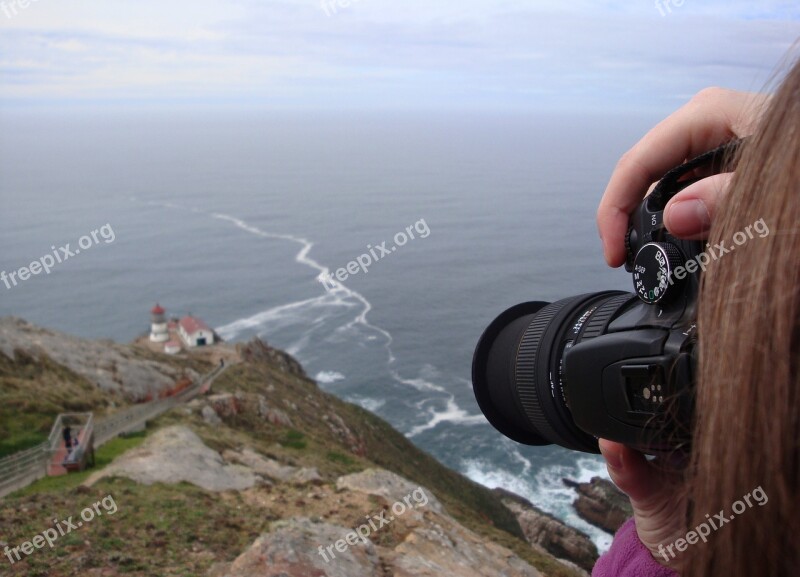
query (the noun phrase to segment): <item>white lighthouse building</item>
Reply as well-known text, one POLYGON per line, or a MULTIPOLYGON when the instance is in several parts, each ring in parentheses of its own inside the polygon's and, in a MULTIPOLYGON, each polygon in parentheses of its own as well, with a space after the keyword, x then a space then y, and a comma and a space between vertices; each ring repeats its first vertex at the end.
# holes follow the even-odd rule
POLYGON ((192 316, 185 316, 178 322, 178 333, 186 345, 191 348, 202 346, 210 345, 214 344, 215 340, 214 332, 201 320, 192 316))
POLYGON ((150 341, 159 343, 169 341, 169 336, 167 322, 165 318, 165 310, 157 304, 151 311, 152 318, 151 321, 151 326, 150 341))

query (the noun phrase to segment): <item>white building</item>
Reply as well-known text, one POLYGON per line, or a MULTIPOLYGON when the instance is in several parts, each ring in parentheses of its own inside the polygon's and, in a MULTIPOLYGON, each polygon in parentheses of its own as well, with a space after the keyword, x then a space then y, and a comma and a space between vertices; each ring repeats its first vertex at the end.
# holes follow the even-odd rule
POLYGON ((173 340, 169 340, 171 341, 166 342, 164 346, 164 353, 172 355, 179 353, 182 347, 179 341, 173 340))
POLYGON ((169 341, 169 336, 166 319, 165 318, 165 310, 158 304, 151 310, 151 326, 150 341, 159 343, 169 341))
POLYGON ((181 319, 178 324, 178 332, 187 347, 193 347, 210 345, 214 343, 214 332, 201 320, 191 316, 186 316, 181 319))

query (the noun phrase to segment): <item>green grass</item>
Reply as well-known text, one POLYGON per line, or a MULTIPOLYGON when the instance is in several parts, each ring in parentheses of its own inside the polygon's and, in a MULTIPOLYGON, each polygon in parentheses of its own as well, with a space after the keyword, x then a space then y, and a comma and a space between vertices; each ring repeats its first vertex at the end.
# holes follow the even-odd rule
POLYGON ((295 430, 288 430, 280 442, 280 444, 285 447, 300 450, 306 449, 307 445, 304 434, 295 430))
POLYGON ((31 448, 44 442, 48 439, 48 434, 37 429, 44 423, 37 416, 21 415, 19 417, 7 422, 5 428, 5 436, 0 441, 0 458, 31 448))
POLYGON ((163 576, 204 575, 212 563, 221 560, 232 561, 270 526, 267 520, 251 514, 237 495, 226 500, 190 484, 142 486, 126 478, 101 479, 92 489, 68 490, 63 487, 49 487, 25 498, 12 497, 0 502, 0 524, 3 528, 3 540, 15 547, 54 526, 53 520, 78 519, 82 510, 110 495, 117 509, 100 507, 101 515, 56 541, 53 548, 45 547, 11 566, 3 557, 3 575, 61 577, 86 574, 91 569, 100 568, 109 570, 114 574, 132 574, 143 576, 163 576))
POLYGON ((335 463, 339 463, 350 466, 356 463, 354 459, 345 454, 339 452, 333 451, 329 451, 326 456, 328 460, 335 463))

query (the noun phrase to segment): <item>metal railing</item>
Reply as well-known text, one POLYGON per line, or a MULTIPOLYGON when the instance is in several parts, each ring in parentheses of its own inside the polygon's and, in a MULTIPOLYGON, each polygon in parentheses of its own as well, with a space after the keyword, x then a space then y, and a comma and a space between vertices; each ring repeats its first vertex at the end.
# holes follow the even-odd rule
MULTIPOLYGON (((68 454, 64 459, 62 466, 66 467, 70 466, 74 467, 77 466, 82 470, 85 464, 84 460, 88 449, 90 453, 94 445, 93 444, 93 437, 94 417, 93 413, 86 413, 82 414, 60 414, 56 421, 54 428, 58 427, 59 423, 63 426, 72 426, 81 425, 75 436, 75 440, 78 441, 77 446, 71 449, 67 448, 68 454)), ((54 456, 60 447, 60 442, 58 445, 50 447, 54 456)), ((53 466, 52 459, 50 465, 53 466)))
POLYGON ((27 450, 4 458, 0 467, 0 497, 20 486, 24 486, 46 475, 47 468, 51 455, 49 441, 27 450))
MULTIPOLYGON (((120 434, 135 430, 175 406, 189 401, 199 394, 203 387, 221 374, 229 365, 216 367, 201 377, 193 384, 174 396, 127 408, 94 422, 92 413, 60 414, 55 421, 47 440, 36 446, 0 459, 0 498, 29 484, 47 475, 49 466, 60 444, 65 418, 84 417, 88 416, 93 428, 95 449, 120 434)), ((82 442, 77 450, 85 451, 87 447, 82 442)), ((91 437, 85 436, 87 440, 91 437)))

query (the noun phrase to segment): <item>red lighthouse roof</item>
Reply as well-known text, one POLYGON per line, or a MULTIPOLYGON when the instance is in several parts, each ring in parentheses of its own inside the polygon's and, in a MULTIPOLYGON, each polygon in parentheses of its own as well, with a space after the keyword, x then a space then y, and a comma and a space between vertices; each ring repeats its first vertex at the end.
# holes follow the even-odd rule
POLYGON ((157 303, 153 309, 151 311, 152 314, 157 315, 161 315, 165 313, 165 309, 164 309, 157 303))

